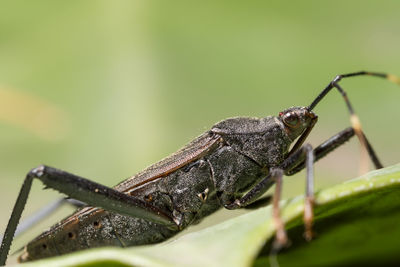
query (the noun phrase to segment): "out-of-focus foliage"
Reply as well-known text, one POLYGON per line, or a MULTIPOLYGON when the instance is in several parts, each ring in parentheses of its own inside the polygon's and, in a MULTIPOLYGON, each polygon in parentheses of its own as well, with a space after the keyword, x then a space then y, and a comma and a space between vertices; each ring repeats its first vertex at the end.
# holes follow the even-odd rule
MULTIPOLYGON (((1 2, 0 15, 0 196, 1 207, 0 232, 4 229, 24 176, 28 170, 42 163, 57 167, 111 186, 173 152, 219 120, 234 116, 263 116, 276 114, 282 109, 295 105, 307 105, 336 74, 362 70, 382 71, 400 75, 400 33, 398 12, 400 5, 398 1, 367 2, 363 1, 302 1, 289 3, 276 1, 127 1, 16 1, 6 0, 1 2)), ((400 147, 397 141, 400 126, 398 112, 399 87, 384 80, 360 76, 342 83, 359 115, 367 135, 385 165, 398 163, 400 147)), ((357 140, 353 141, 316 164, 316 187, 327 186, 347 177, 356 177, 359 153, 357 140)), ((310 142, 315 146, 348 125, 348 113, 340 96, 333 91, 315 110, 319 116, 319 121, 310 137, 310 142)), ((39 182, 35 184, 24 215, 30 214, 59 195, 53 191, 43 191, 39 182)), ((48 226, 67 215, 69 211, 63 210, 16 241, 12 250, 17 249, 48 226)), ((284 180, 285 196, 301 194, 304 182, 304 172, 284 180)))

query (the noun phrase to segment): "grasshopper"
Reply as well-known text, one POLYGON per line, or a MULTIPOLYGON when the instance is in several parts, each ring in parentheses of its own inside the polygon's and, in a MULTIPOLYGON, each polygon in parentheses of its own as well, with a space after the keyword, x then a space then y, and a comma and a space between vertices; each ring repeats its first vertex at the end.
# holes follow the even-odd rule
POLYGON ((274 184, 276 184, 272 202, 274 223, 277 229, 274 246, 277 250, 289 242, 280 215, 279 204, 283 175, 293 175, 306 167, 306 186, 304 212, 305 237, 308 241, 312 239, 313 204, 314 186, 313 163, 326 155, 356 135, 361 143, 362 153, 372 161, 377 169, 383 167, 364 133, 359 120, 345 92, 339 83, 342 79, 357 76, 372 76, 385 78, 400 85, 400 81, 396 76, 380 73, 362 71, 336 76, 308 106, 288 108, 277 115, 260 118, 237 117, 224 120, 215 125, 175 153, 111 188, 61 170, 42 165, 31 170, 26 176, 5 232, 0 251, 0 266, 5 264, 12 241, 29 193, 33 179, 38 179, 48 188, 55 189, 71 198, 87 203, 84 207, 52 227, 27 244, 23 253, 18 260, 22 262, 34 260, 94 247, 107 246, 119 246, 123 247, 156 243, 168 239, 190 225, 197 223, 220 208, 233 209, 241 208, 262 200, 262 195, 274 184), (342 95, 350 115, 351 126, 341 131, 314 149, 310 144, 303 144, 319 118, 312 110, 334 87, 342 95))

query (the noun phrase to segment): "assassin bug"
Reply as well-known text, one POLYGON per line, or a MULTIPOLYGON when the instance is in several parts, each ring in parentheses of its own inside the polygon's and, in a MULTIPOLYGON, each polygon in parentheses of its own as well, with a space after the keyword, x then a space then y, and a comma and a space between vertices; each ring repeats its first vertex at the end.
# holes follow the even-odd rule
POLYGON ((105 246, 130 246, 160 242, 174 235, 191 224, 198 223, 201 219, 222 207, 229 209, 235 209, 254 204, 272 185, 276 184, 273 200, 273 216, 276 227, 275 247, 279 248, 286 244, 287 238, 282 220, 279 214, 279 202, 283 175, 293 175, 306 167, 306 185, 304 218, 306 239, 310 240, 312 236, 313 204, 313 163, 332 151, 356 135, 364 148, 363 153, 370 157, 376 168, 383 167, 362 130, 361 125, 345 92, 339 84, 340 80, 344 78, 369 75, 384 78, 400 84, 400 80, 392 75, 364 71, 336 76, 307 107, 292 107, 280 112, 278 116, 271 116, 263 118, 249 118, 239 117, 227 119, 220 122, 175 153, 112 188, 107 187, 64 171, 43 165, 31 170, 26 177, 13 210, 2 241, 0 255, 0 266, 5 264, 11 243, 34 178, 41 180, 46 187, 55 189, 71 198, 88 203, 84 207, 43 233, 28 244, 18 260, 29 261, 92 247, 105 246), (334 87, 340 92, 350 113, 351 126, 336 134, 314 149, 308 144, 302 146, 317 121, 317 115, 312 110, 334 87))

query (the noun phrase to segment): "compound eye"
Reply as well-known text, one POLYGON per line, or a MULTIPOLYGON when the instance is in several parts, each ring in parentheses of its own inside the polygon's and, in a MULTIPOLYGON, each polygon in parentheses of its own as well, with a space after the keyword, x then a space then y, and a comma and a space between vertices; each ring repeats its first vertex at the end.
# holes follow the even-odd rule
POLYGON ((299 126, 300 121, 297 115, 298 114, 292 113, 288 113, 283 116, 283 120, 284 124, 292 128, 295 128, 299 126))

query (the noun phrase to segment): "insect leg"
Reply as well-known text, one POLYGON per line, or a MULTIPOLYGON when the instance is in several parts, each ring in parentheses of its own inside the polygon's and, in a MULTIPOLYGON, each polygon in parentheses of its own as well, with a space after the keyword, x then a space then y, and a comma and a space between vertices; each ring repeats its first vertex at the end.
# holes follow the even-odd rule
MULTIPOLYGON (((271 177, 271 172, 266 177, 253 187, 252 189, 239 199, 236 200, 230 204, 225 206, 225 208, 230 209, 235 209, 247 206, 254 202, 262 196, 275 182, 271 177)), ((314 162, 320 159, 332 151, 346 142, 353 137, 355 133, 353 128, 350 127, 345 129, 337 134, 333 136, 323 143, 314 149, 314 162)), ((292 175, 300 171, 306 167, 305 163, 306 159, 306 155, 301 148, 288 157, 278 168, 285 170, 285 175, 292 175)))
POLYGON ((312 239, 312 225, 314 214, 313 210, 314 200, 314 175, 313 168, 314 158, 314 154, 311 145, 307 144, 305 147, 306 153, 306 190, 304 208, 304 213, 303 218, 305 225, 305 231, 304 235, 306 240, 309 241, 312 239))
MULTIPOLYGON (((40 221, 52 213, 65 203, 66 203, 66 199, 62 198, 57 200, 56 200, 45 206, 23 221, 19 223, 19 224, 15 232, 14 238, 15 237, 16 237, 27 230, 40 221)), ((3 238, 0 234, 0 244, 3 238)))
POLYGON ((271 168, 268 176, 252 188, 249 192, 239 199, 230 204, 225 206, 227 209, 234 209, 246 206, 257 200, 263 193, 267 191, 272 184, 276 182, 275 192, 273 198, 273 218, 277 229, 276 240, 274 244, 274 250, 278 250, 287 243, 287 237, 284 229, 284 225, 280 217, 279 204, 283 173, 305 162, 307 168, 306 185, 305 208, 304 216, 305 228, 305 236, 307 240, 311 239, 312 235, 313 206, 314 196, 314 179, 313 172, 314 152, 310 144, 306 144, 291 155, 277 168, 271 168))
MULTIPOLYGON (((355 132, 353 128, 350 127, 345 129, 337 134, 331 137, 326 141, 314 149, 315 161, 317 161, 325 156, 331 152, 338 147, 342 145, 355 135, 355 132)), ((290 176, 300 171, 305 168, 305 158, 303 157, 301 161, 299 161, 297 165, 289 169, 285 167, 285 174, 290 176)), ((377 157, 371 146, 367 138, 365 137, 367 144, 367 148, 372 161, 374 161, 374 157, 377 157)), ((286 166, 281 166, 284 167, 286 166)))
POLYGON ((134 217, 137 217, 165 225, 175 225, 174 219, 170 213, 162 210, 152 205, 147 202, 128 195, 124 193, 70 173, 47 166, 40 166, 37 168, 32 170, 28 175, 30 177, 39 179, 48 187, 65 194, 71 198, 78 200, 93 206, 101 207, 107 210, 134 217))
POLYGON ((107 210, 130 216, 148 220, 174 228, 178 227, 171 213, 162 210, 142 200, 130 196, 116 190, 60 170, 42 165, 30 171, 27 175, 22 186, 11 216, 4 235, 0 250, 0 265, 4 265, 20 218, 26 202, 34 177, 40 180, 49 188, 54 189, 69 196, 70 197, 94 206, 101 207, 107 210))
MULTIPOLYGON (((286 170, 285 175, 292 175, 300 171, 306 166, 307 172, 306 188, 305 205, 304 215, 305 231, 305 236, 306 240, 312 240, 313 203, 314 205, 314 191, 312 167, 313 162, 317 161, 338 147, 343 144, 355 135, 355 131, 353 128, 349 127, 335 135, 330 138, 319 146, 312 152, 308 149, 305 155, 303 153, 297 152, 293 155, 298 155, 300 157, 294 158, 297 163, 291 161, 289 157, 281 166, 286 170), (289 166, 285 166, 286 163, 289 166), (289 168, 291 164, 292 168, 289 168)), ((370 146, 367 140, 368 148, 370 146)))
MULTIPOLYGON (((17 228, 15 232, 14 238, 20 235, 27 230, 54 212, 59 208, 65 204, 69 204, 77 208, 81 207, 85 205, 85 203, 78 201, 74 199, 62 198, 60 198, 48 204, 37 211, 34 214, 18 224, 17 228)), ((4 236, 0 235, 0 244, 2 241, 3 237, 4 236)))
POLYGON ((286 232, 284 228, 284 223, 281 218, 280 213, 280 208, 279 203, 281 196, 282 186, 283 170, 279 169, 272 169, 271 172, 271 176, 272 180, 274 180, 276 184, 275 187, 275 191, 273 196, 272 213, 273 219, 276 229, 276 233, 275 240, 273 246, 273 250, 280 250, 280 248, 287 244, 288 240, 286 232))
MULTIPOLYGON (((235 209, 239 208, 244 207, 253 203, 261 197, 275 182, 273 178, 273 174, 271 172, 273 169, 270 169, 268 175, 257 184, 248 192, 245 195, 229 204, 224 206, 225 208, 230 209, 235 209)), ((283 169, 285 174, 287 174, 287 170, 291 170, 300 164, 303 163, 306 155, 305 152, 305 147, 310 146, 308 145, 302 147, 293 153, 286 159, 284 161, 279 167, 274 169, 283 169)), ((305 168, 303 166, 301 169, 305 168)))
POLYGON ((362 129, 361 124, 358 117, 355 113, 347 97, 347 95, 343 89, 337 84, 338 83, 334 81, 333 86, 337 88, 344 98, 348 107, 349 112, 351 117, 350 118, 352 126, 361 144, 361 159, 360 172, 363 173, 368 171, 368 155, 371 151, 373 152, 373 156, 369 156, 372 157, 370 158, 375 160, 373 163, 377 169, 382 168, 383 166, 380 162, 372 148, 368 149, 368 143, 366 139, 365 135, 362 129))
POLYGON ((20 218, 23 210, 32 184, 32 179, 26 178, 21 188, 15 205, 8 223, 2 242, 0 249, 0 266, 5 265, 10 247, 12 241, 18 224, 20 218))
POLYGON ((270 204, 272 199, 272 195, 268 195, 260 198, 248 205, 243 207, 243 208, 251 210, 252 209, 257 209, 261 207, 264 207, 270 204))
MULTIPOLYGON (((304 215, 303 219, 305 224, 305 236, 306 240, 311 240, 312 236, 313 207, 314 199, 314 174, 313 170, 314 156, 314 152, 310 144, 306 144, 293 154, 286 159, 282 165, 281 171, 286 169, 284 168, 289 168, 292 166, 296 166, 298 161, 302 161, 305 156, 306 170, 306 189, 304 207, 304 215)), ((287 243, 287 236, 285 240, 279 237, 284 230, 282 222, 282 228, 283 229, 279 229, 281 225, 276 223, 277 230, 276 241, 273 246, 273 250, 277 251, 287 243), (280 231, 281 233, 277 232, 280 231)), ((275 196, 274 194, 273 211, 273 215, 275 222, 277 222, 275 213, 279 214, 279 199, 275 201, 275 196)), ((280 195, 277 188, 275 194, 278 193, 277 199, 280 195)), ((278 180, 277 179, 276 187, 282 187, 278 184, 278 180)))
POLYGON ((252 204, 260 198, 275 182, 275 181, 272 177, 271 170, 268 175, 262 180, 257 184, 248 192, 245 195, 229 204, 223 206, 227 209, 231 209, 230 210, 248 206, 248 205, 252 204))
POLYGON ((65 202, 75 207, 76 208, 80 208, 86 205, 87 205, 87 204, 81 201, 75 199, 69 198, 63 198, 64 202, 65 202))

